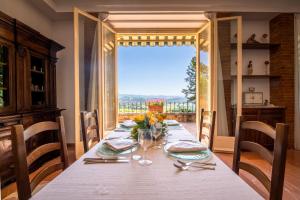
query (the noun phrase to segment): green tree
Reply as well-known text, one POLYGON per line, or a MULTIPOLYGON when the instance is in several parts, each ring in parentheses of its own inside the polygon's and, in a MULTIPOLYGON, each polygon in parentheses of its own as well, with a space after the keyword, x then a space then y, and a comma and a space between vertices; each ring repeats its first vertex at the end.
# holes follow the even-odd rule
MULTIPOLYGON (((182 90, 182 93, 184 93, 186 98, 191 102, 196 100, 196 57, 193 57, 191 60, 190 64, 187 67, 186 73, 187 77, 186 76, 185 80, 188 84, 187 83, 187 88, 182 90)), ((200 89, 200 99, 201 97, 202 96, 206 96, 207 94, 207 88, 208 72, 208 68, 206 64, 200 63, 200 75, 199 79, 200 89)))

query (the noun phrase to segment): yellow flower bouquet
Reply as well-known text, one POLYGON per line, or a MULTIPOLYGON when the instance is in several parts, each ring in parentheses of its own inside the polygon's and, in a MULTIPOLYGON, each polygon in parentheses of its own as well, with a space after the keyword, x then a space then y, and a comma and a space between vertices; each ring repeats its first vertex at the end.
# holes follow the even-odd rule
POLYGON ((134 120, 135 121, 137 125, 132 129, 131 134, 132 138, 133 138, 137 140, 138 138, 138 129, 150 129, 154 127, 158 124, 161 124, 161 127, 165 127, 164 120, 166 117, 166 115, 161 113, 147 112, 146 114, 142 114, 135 117, 134 120))

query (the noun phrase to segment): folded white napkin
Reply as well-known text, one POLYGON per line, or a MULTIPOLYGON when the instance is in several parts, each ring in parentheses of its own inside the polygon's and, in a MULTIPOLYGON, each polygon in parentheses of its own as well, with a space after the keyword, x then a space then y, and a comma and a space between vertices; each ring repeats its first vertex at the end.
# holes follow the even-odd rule
POLYGON ((106 139, 110 140, 111 139, 118 139, 122 138, 126 139, 130 137, 131 134, 130 131, 125 131, 127 132, 123 131, 121 132, 117 131, 113 131, 107 135, 106 138, 106 139))
POLYGON ((137 125, 134 121, 130 120, 127 120, 123 122, 122 121, 121 125, 128 128, 131 128, 137 125))
POLYGON ((180 125, 179 122, 178 122, 175 120, 164 120, 164 124, 165 123, 169 126, 179 126, 180 125))
POLYGON ((191 142, 185 141, 177 141, 179 142, 170 143, 166 148, 167 151, 170 152, 176 153, 183 152, 191 152, 207 150, 207 147, 204 146, 200 143, 191 142))
POLYGON ((135 141, 131 139, 126 139, 120 138, 122 139, 113 139, 104 141, 104 145, 105 143, 111 150, 118 151, 123 151, 129 149, 134 145, 136 144, 136 141, 135 141))

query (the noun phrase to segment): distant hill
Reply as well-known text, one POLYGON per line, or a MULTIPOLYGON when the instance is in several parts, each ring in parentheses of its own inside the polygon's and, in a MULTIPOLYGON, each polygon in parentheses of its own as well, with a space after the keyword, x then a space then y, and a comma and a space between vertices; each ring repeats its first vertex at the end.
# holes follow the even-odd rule
POLYGON ((135 102, 143 102, 152 99, 163 99, 169 102, 185 102, 188 100, 183 96, 174 96, 156 95, 141 95, 123 94, 119 94, 119 101, 120 103, 135 102))

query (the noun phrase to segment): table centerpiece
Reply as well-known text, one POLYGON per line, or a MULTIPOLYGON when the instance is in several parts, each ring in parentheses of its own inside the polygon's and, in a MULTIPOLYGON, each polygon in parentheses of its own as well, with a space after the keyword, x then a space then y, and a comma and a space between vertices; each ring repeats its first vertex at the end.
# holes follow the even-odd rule
POLYGON ((138 140, 138 138, 139 132, 144 131, 150 131, 154 132, 159 130, 162 137, 166 132, 167 130, 167 126, 164 122, 165 118, 166 120, 166 115, 161 113, 157 113, 148 111, 147 113, 139 115, 134 118, 134 120, 137 125, 132 129, 131 134, 132 138, 138 140))

